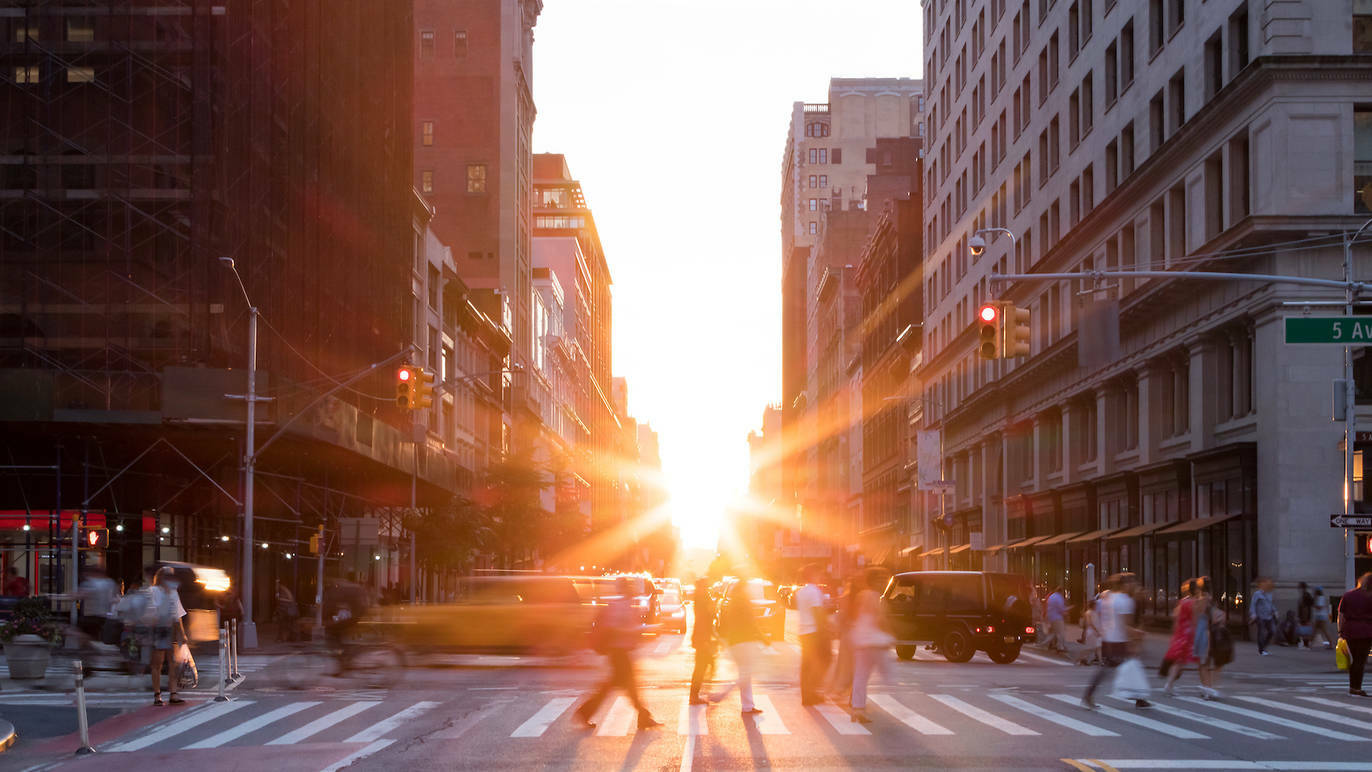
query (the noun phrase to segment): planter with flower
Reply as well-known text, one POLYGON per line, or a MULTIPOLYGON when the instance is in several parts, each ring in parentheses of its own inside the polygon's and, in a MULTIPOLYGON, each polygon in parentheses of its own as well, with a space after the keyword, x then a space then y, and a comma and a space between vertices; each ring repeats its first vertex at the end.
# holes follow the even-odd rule
POLYGON ((31 597, 20 600, 15 606, 12 617, 0 624, 0 636, 11 678, 18 679, 40 679, 45 676, 52 649, 60 643, 61 634, 60 628, 52 619, 47 603, 40 598, 31 597))

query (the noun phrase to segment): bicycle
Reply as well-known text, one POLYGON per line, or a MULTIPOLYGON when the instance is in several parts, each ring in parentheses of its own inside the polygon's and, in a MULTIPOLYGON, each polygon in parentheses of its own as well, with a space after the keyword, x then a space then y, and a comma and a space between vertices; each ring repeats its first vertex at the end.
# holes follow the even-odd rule
POLYGON ((403 682, 406 668, 406 656, 403 648, 393 642, 382 624, 363 621, 344 630, 336 641, 316 640, 300 645, 298 651, 287 656, 282 670, 284 683, 288 688, 301 689, 317 687, 332 679, 334 683, 346 683, 367 688, 391 688, 403 682))

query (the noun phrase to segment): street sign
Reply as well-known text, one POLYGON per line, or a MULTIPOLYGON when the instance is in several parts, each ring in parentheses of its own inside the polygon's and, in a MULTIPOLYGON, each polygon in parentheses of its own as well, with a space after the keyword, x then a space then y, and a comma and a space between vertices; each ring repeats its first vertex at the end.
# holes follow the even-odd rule
POLYGON ((1372 316, 1365 315, 1345 317, 1285 317, 1285 344, 1330 344, 1360 346, 1372 346, 1372 316))
POLYGON ((939 430, 922 430, 917 433, 917 467, 919 487, 922 490, 931 490, 930 484, 939 481, 942 476, 942 468, 941 436, 939 430))
POLYGON ((922 490, 941 493, 955 493, 956 489, 956 483, 952 480, 934 480, 927 482, 922 482, 919 487, 922 490))
POLYGON ((1345 515, 1341 513, 1339 514, 1330 514, 1330 527, 1335 528, 1367 528, 1372 527, 1372 515, 1345 515))

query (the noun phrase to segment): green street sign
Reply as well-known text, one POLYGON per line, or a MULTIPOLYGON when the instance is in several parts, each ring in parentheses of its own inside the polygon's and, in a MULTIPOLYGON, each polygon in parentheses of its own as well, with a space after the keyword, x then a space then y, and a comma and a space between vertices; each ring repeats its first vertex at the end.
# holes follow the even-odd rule
POLYGON ((1331 344, 1357 346, 1372 346, 1372 315, 1345 317, 1285 317, 1285 344, 1331 344))

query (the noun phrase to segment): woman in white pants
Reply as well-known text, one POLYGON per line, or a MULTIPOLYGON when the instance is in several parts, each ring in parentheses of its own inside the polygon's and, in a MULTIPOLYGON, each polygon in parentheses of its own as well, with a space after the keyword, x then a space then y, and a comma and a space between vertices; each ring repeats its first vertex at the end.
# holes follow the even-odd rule
POLYGON ((866 583, 854 600, 856 611, 851 635, 854 653, 854 665, 853 684, 850 700, 853 722, 871 723, 866 713, 867 685, 873 670, 879 671, 884 679, 887 653, 895 641, 880 604, 880 594, 886 583, 886 576, 880 569, 872 568, 866 574, 866 583))
POLYGON ((737 669, 737 681, 711 696, 711 703, 721 702, 736 686, 740 689, 741 711, 744 716, 757 714, 763 712, 754 705, 751 679, 753 667, 759 645, 764 640, 754 615, 752 602, 746 581, 739 581, 731 588, 728 599, 721 614, 719 634, 728 644, 731 657, 734 661, 737 669))

